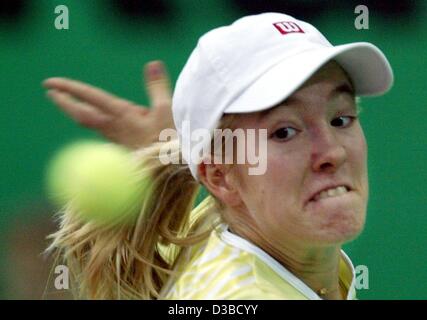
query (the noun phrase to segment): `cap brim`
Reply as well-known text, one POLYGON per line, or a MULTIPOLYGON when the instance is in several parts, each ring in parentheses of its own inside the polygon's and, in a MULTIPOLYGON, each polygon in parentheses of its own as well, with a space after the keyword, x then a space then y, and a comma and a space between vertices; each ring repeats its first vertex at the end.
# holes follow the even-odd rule
POLYGON ((294 56, 285 59, 272 67, 247 88, 223 113, 237 113, 261 111, 274 106, 285 100, 302 85, 318 70, 326 63, 331 60, 337 61, 344 69, 351 79, 354 86, 356 95, 361 96, 370 96, 381 95, 391 88, 393 81, 393 75, 391 67, 388 61, 382 52, 375 46, 369 43, 360 42, 356 43, 343 45, 332 47, 310 50, 294 56))

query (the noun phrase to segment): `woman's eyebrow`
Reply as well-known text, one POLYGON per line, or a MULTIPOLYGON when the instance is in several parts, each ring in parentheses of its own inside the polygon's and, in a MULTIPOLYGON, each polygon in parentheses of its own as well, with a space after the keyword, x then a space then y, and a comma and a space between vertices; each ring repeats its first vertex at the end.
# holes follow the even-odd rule
MULTIPOLYGON (((331 99, 336 96, 342 94, 347 94, 354 98, 355 98, 355 91, 353 86, 347 81, 344 82, 340 84, 339 84, 331 91, 329 95, 329 99, 331 99)), ((292 107, 292 105, 298 102, 298 99, 293 96, 291 96, 286 99, 275 106, 266 110, 260 112, 258 119, 258 121, 260 121, 264 119, 271 114, 280 106, 288 107, 292 107)))
POLYGON ((335 89, 331 91, 330 96, 330 98, 343 93, 346 93, 352 96, 353 97, 355 97, 355 91, 353 86, 348 82, 344 82, 336 87, 335 89))

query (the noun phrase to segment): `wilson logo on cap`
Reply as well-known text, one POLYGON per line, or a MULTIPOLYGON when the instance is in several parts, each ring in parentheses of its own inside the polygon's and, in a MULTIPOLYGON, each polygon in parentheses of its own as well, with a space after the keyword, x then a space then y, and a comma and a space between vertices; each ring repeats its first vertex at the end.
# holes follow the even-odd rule
POLYGON ((274 27, 282 34, 285 35, 291 33, 304 33, 304 32, 295 22, 289 21, 282 21, 284 22, 279 22, 273 23, 274 27))

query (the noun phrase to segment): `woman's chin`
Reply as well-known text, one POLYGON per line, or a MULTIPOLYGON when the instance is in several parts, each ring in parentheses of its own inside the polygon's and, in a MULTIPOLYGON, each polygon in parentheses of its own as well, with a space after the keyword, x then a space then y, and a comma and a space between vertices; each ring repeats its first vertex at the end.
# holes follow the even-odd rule
POLYGON ((322 244, 342 244, 354 240, 363 231, 366 215, 366 201, 357 194, 350 192, 344 196, 321 199, 308 204, 305 209, 313 223, 314 228, 313 233, 315 242, 322 244))
POLYGON ((363 230, 365 221, 364 216, 360 215, 353 216, 347 217, 342 217, 339 219, 335 219, 335 221, 324 226, 318 230, 315 242, 319 244, 327 245, 338 244, 343 244, 351 241, 355 239, 360 235, 363 230))

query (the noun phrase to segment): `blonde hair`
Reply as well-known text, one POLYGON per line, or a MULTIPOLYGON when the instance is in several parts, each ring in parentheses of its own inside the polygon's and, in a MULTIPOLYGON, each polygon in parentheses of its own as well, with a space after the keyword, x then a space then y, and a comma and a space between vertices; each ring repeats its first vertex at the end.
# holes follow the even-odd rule
MULTIPOLYGON (((220 214, 223 208, 217 199, 210 195, 202 203, 203 210, 199 209, 193 210, 194 204, 201 187, 193 177, 187 165, 183 163, 178 141, 174 140, 164 143, 157 143, 133 152, 141 166, 141 174, 151 178, 150 192, 144 197, 138 216, 131 221, 118 221, 104 225, 85 220, 69 205, 59 212, 59 231, 49 236, 52 241, 46 252, 56 253, 55 265, 62 262, 69 268, 71 280, 71 288, 75 297, 81 299, 160 299, 167 285, 178 275, 175 268, 186 250, 207 238, 220 219, 220 214), (165 166, 159 159, 160 150, 166 146, 173 152, 171 156, 179 159, 178 164, 172 163, 165 166)), ((231 114, 221 120, 220 128, 230 128, 234 118, 231 114)))

